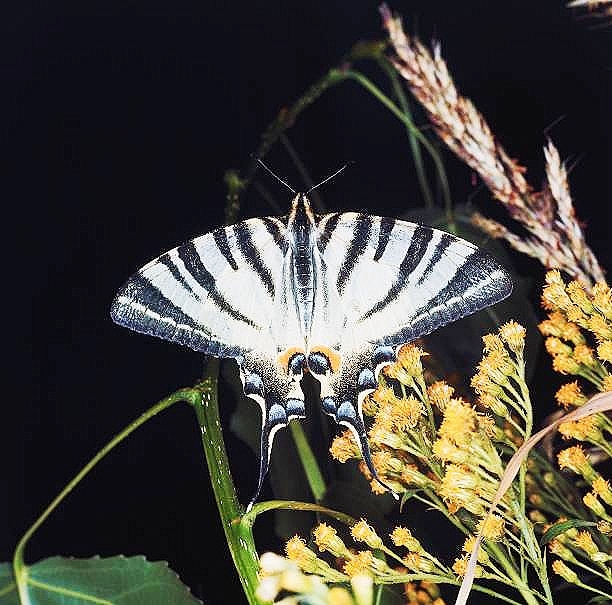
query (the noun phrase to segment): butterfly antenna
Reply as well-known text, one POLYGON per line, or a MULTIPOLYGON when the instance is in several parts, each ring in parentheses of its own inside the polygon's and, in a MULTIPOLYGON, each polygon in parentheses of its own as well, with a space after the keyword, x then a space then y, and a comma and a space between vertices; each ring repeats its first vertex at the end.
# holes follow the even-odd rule
POLYGON ((316 185, 310 188, 306 193, 308 194, 319 187, 335 177, 343 171, 350 165, 354 163, 355 162, 347 162, 340 168, 320 182, 316 185))
POLYGON ((269 173, 281 183, 287 187, 293 194, 296 194, 296 192, 287 182, 282 179, 265 164, 261 158, 257 157, 255 158, 257 162, 269 173))

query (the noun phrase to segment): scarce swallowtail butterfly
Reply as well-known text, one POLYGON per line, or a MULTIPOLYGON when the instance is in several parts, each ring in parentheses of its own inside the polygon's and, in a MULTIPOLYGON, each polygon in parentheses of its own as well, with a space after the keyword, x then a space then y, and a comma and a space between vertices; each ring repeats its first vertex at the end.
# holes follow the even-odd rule
POLYGON ((400 346, 506 298, 512 290, 511 278, 494 258, 470 243, 443 231, 400 220, 352 212, 315 215, 306 194, 299 193, 294 196, 288 216, 253 218, 201 235, 159 256, 134 274, 117 293, 110 311, 114 322, 138 332, 166 339, 212 356, 237 360, 245 394, 261 406, 262 418, 259 480, 253 502, 257 499, 268 469, 274 434, 293 419, 305 417, 305 403, 300 381, 306 371, 319 381, 322 410, 353 432, 367 467, 376 479, 362 413, 363 398, 376 389, 380 370, 394 361, 400 346))

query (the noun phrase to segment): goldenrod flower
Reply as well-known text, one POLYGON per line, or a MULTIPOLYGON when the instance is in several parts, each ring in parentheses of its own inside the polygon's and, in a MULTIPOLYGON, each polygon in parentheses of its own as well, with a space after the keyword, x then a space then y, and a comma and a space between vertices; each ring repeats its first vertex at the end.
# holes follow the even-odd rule
POLYGON ((579 363, 591 368, 598 365, 598 363, 594 356, 593 351, 588 345, 584 344, 580 344, 575 346, 573 353, 573 358, 579 363))
POLYGON ((503 518, 494 514, 488 516, 480 521, 478 525, 479 530, 485 539, 493 542, 500 541, 504 534, 504 530, 505 526, 503 518))
POLYGON ((440 437, 445 437, 459 446, 466 445, 471 441, 477 425, 477 415, 474 409, 470 406, 466 404, 460 399, 453 398, 449 402, 444 412, 444 416, 438 431, 440 437))
POLYGON ((612 340, 605 340, 596 347, 597 355, 601 361, 606 361, 604 362, 612 363, 612 340))
POLYGON ((551 271, 548 271, 545 277, 546 284, 543 289, 542 296, 542 303, 545 308, 566 310, 572 306, 572 302, 566 291, 565 286, 559 271, 555 270, 551 271))
POLYGON ((391 411, 391 419, 394 426, 399 432, 405 432, 415 428, 421 417, 426 413, 422 402, 413 396, 396 400, 395 404, 391 411))
POLYGON ((501 397, 504 393, 503 388, 497 384, 483 371, 480 371, 472 377, 470 384, 479 395, 488 394, 494 397, 501 397))
POLYGON ((351 558, 347 560, 343 567, 344 573, 350 577, 352 577, 363 574, 367 574, 372 575, 372 571, 371 568, 373 563, 374 557, 372 552, 368 550, 369 551, 361 551, 355 555, 351 554, 351 558))
POLYGON ((559 575, 569 583, 575 583, 578 581, 578 577, 576 573, 567 566, 563 561, 559 560, 555 560, 552 564, 552 568, 553 572, 559 575))
POLYGON ((607 505, 612 506, 612 492, 609 481, 598 475, 592 482, 591 486, 595 495, 602 499, 607 505))
POLYGON ((430 385, 427 389, 428 400, 441 411, 443 411, 450 400, 454 393, 454 388, 443 381, 437 381, 430 385))
POLYGON ((514 321, 510 321, 500 326, 499 333, 501 338, 515 354, 522 355, 524 348, 526 332, 525 328, 521 325, 514 321))
POLYGON ((370 548, 379 549, 383 546, 383 541, 376 533, 372 527, 363 519, 352 526, 350 531, 353 538, 357 541, 366 543, 370 548))
POLYGON ((568 547, 564 545, 560 539, 556 538, 548 542, 548 547, 551 553, 559 557, 564 560, 575 563, 576 559, 573 553, 568 547))
POLYGON ((545 339, 545 345, 547 352, 551 355, 560 355, 571 356, 573 351, 571 347, 563 342, 562 340, 553 336, 551 336, 545 339))
POLYGON ((379 385, 377 389, 371 394, 371 399, 380 406, 393 405, 397 399, 397 398, 392 387, 384 385, 379 385))
POLYGON ((300 536, 296 535, 288 540, 285 546, 285 551, 288 558, 296 562, 301 568, 304 564, 308 566, 317 558, 316 553, 307 547, 305 541, 300 536))
POLYGON ((560 424, 558 428, 560 434, 567 439, 572 438, 581 441, 588 441, 594 443, 603 442, 604 438, 601 429, 601 420, 598 414, 593 414, 574 421, 567 421, 560 424))
POLYGON ((588 316, 584 314, 584 313, 580 307, 576 305, 572 305, 565 310, 568 320, 577 324, 583 327, 588 327, 588 316))
POLYGON ((342 540, 337 534, 336 530, 332 527, 325 523, 321 523, 314 529, 313 534, 314 540, 320 551, 326 551, 336 556, 341 557, 347 556, 349 552, 342 540))
POLYGON ((597 282, 593 287, 591 292, 594 305, 601 314, 608 319, 612 321, 612 291, 605 282, 597 282))
POLYGON ((396 526, 390 536, 391 539, 395 546, 402 546, 413 552, 421 552, 423 549, 419 541, 414 537, 409 529, 402 526, 396 526))
POLYGON ((583 496, 583 502, 593 513, 599 517, 605 518, 607 515, 604 507, 599 500, 597 496, 594 492, 589 492, 583 496))
POLYGON ((591 301, 585 291, 584 287, 579 282, 574 280, 568 283, 566 289, 569 296, 573 303, 580 307, 583 312, 590 315, 594 309, 591 301))
POLYGON ((592 535, 587 531, 579 531, 578 535, 572 541, 574 545, 578 548, 582 550, 590 557, 599 551, 598 545, 594 542, 592 535))
POLYGON ((588 456, 581 446, 573 446, 560 451, 557 457, 559 466, 561 469, 568 468, 574 472, 583 476, 589 482, 593 480, 597 475, 590 463, 588 456))
POLYGON ((437 567, 433 561, 418 552, 410 552, 401 559, 409 570, 417 572, 430 573, 434 573, 437 569, 437 567))
POLYGON ((588 398, 583 393, 577 381, 564 384, 557 391, 555 395, 556 401, 566 409, 572 407, 578 407, 584 404, 588 398))
POLYGON ((432 448, 432 453, 436 456, 443 462, 451 462, 457 464, 462 464, 466 462, 470 456, 469 450, 457 447, 453 441, 446 436, 442 436, 433 443, 432 448))
POLYGON ((612 523, 606 520, 601 520, 597 523, 597 527, 598 531, 604 535, 608 536, 612 534, 612 523))
POLYGON ((584 336, 577 325, 567 321, 566 316, 560 311, 553 311, 548 313, 548 319, 541 322, 538 327, 543 336, 553 336, 570 342, 575 345, 585 342, 584 336))
MULTIPOLYGON (((469 559, 469 554, 468 554, 456 559, 452 566, 452 570, 460 577, 464 577, 467 570, 469 559)), ((482 577, 483 573, 483 569, 480 565, 476 565, 474 577, 482 577)))
POLYGON ((612 328, 610 324, 601 314, 595 314, 590 316, 588 320, 588 329, 600 340, 608 340, 612 339, 612 328))
POLYGON ((612 391, 612 374, 607 374, 602 380, 601 392, 607 392, 612 391))
MULTIPOLYGON (((466 538, 464 542, 462 547, 462 551, 469 554, 471 553, 475 545, 476 537, 472 535, 466 538)), ((477 561, 484 565, 488 564, 490 562, 490 558, 488 554, 484 548, 480 547, 478 552, 477 561)))
POLYGON ((482 360, 478 366, 479 372, 486 375, 495 383, 503 386, 508 383, 508 377, 514 373, 514 367, 509 358, 508 352, 504 349, 490 351, 482 360))
POLYGON ((396 362, 386 367, 385 372, 388 376, 395 379, 404 384, 410 384, 414 378, 422 377, 423 371, 421 357, 428 355, 425 351, 414 345, 403 345, 398 352, 396 362))
POLYGON ((330 453, 333 459, 337 460, 342 463, 344 463, 350 459, 359 458, 360 456, 360 451, 352 433, 348 428, 342 433, 334 438, 330 447, 330 453))
POLYGON ((452 514, 462 507, 478 516, 482 516, 486 513, 485 504, 477 494, 481 486, 481 482, 476 475, 470 472, 468 468, 462 465, 451 464, 447 467, 439 488, 439 494, 443 499, 452 514))
POLYGON ((481 393, 478 397, 478 403, 483 407, 490 410, 496 415, 502 418, 507 418, 510 414, 509 410, 505 403, 498 398, 489 393, 481 393))
POLYGON ((495 351, 499 351, 504 352, 505 350, 502 340, 499 335, 490 333, 482 336, 483 346, 484 351, 487 353, 495 351))
POLYGON ((558 354, 553 356, 553 369, 558 372, 565 375, 570 374, 574 375, 579 373, 580 369, 580 364, 573 359, 572 357, 560 354, 558 354))

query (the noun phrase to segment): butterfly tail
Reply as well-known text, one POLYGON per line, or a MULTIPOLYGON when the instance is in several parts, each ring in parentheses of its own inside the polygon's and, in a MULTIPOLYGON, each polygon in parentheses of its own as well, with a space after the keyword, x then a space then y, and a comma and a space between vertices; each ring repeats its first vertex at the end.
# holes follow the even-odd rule
MULTIPOLYGON (((358 445, 364 462, 373 479, 379 483, 384 489, 397 496, 392 488, 382 481, 376 469, 373 461, 363 418, 357 406, 352 403, 352 401, 346 400, 339 405, 331 414, 335 419, 338 424, 348 427, 354 436, 358 445)), ((324 409, 329 406, 330 402, 323 401, 323 405, 324 409)), ((355 393, 355 399, 361 395, 355 393)), ((332 410, 325 410, 329 413, 332 410)))
POLYGON ((264 481, 269 469, 270 459, 274 438, 278 430, 285 428, 293 418, 305 418, 305 407, 303 394, 299 386, 299 381, 302 375, 303 364, 299 359, 285 370, 272 360, 252 357, 244 360, 241 366, 241 374, 245 394, 254 400, 260 405, 262 412, 262 425, 260 443, 260 453, 259 476, 256 490, 247 508, 248 512, 259 497, 264 481))

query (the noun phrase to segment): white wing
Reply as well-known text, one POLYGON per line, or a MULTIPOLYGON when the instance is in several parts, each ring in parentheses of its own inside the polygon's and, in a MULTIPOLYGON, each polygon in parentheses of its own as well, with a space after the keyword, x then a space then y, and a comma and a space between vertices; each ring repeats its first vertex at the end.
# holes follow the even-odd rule
POLYGON ((494 304, 510 294, 512 285, 509 275, 491 256, 466 241, 444 232, 404 221, 353 213, 325 215, 318 223, 319 261, 326 286, 318 291, 311 340, 314 350, 319 345, 331 349, 331 353, 314 358, 309 370, 321 381, 321 402, 323 409, 339 423, 351 428, 360 446, 364 460, 373 476, 378 478, 372 463, 361 408, 364 396, 376 389, 379 370, 395 360, 399 346, 431 332, 439 327, 494 304), (330 357, 335 357, 336 368, 330 357))
POLYGON ((271 335, 275 297, 281 285, 281 272, 286 245, 284 236, 285 226, 279 219, 265 218, 247 220, 228 227, 224 227, 191 240, 153 260, 131 277, 117 294, 111 308, 111 316, 115 322, 136 331, 170 340, 205 353, 221 357, 238 357, 244 353, 255 349, 272 353, 276 350, 271 335))
POLYGON ((300 345, 298 324, 294 303, 287 300, 286 223, 281 219, 267 217, 247 220, 193 239, 153 260, 130 278, 117 294, 111 308, 111 316, 115 322, 136 331, 169 340, 213 356, 236 358, 239 364, 245 393, 260 405, 262 412, 260 470, 257 490, 251 504, 258 495, 267 471, 274 435, 293 418, 305 417, 304 396, 299 386, 304 366, 305 357, 286 355, 284 368, 279 362, 279 353, 300 345))
MULTIPOLYGON (((318 307, 331 304, 342 310, 343 317, 341 333, 336 336, 344 347, 360 343, 395 345, 409 342, 444 325, 496 303, 510 294, 513 286, 509 275, 494 258, 467 241, 442 231, 404 221, 353 213, 325 215, 319 223, 319 235, 322 263, 325 267, 326 281, 334 286, 328 288, 326 301, 318 307)), ((312 323, 317 336, 330 331, 318 315, 312 323)), ((334 331, 341 322, 335 317, 334 331)))

